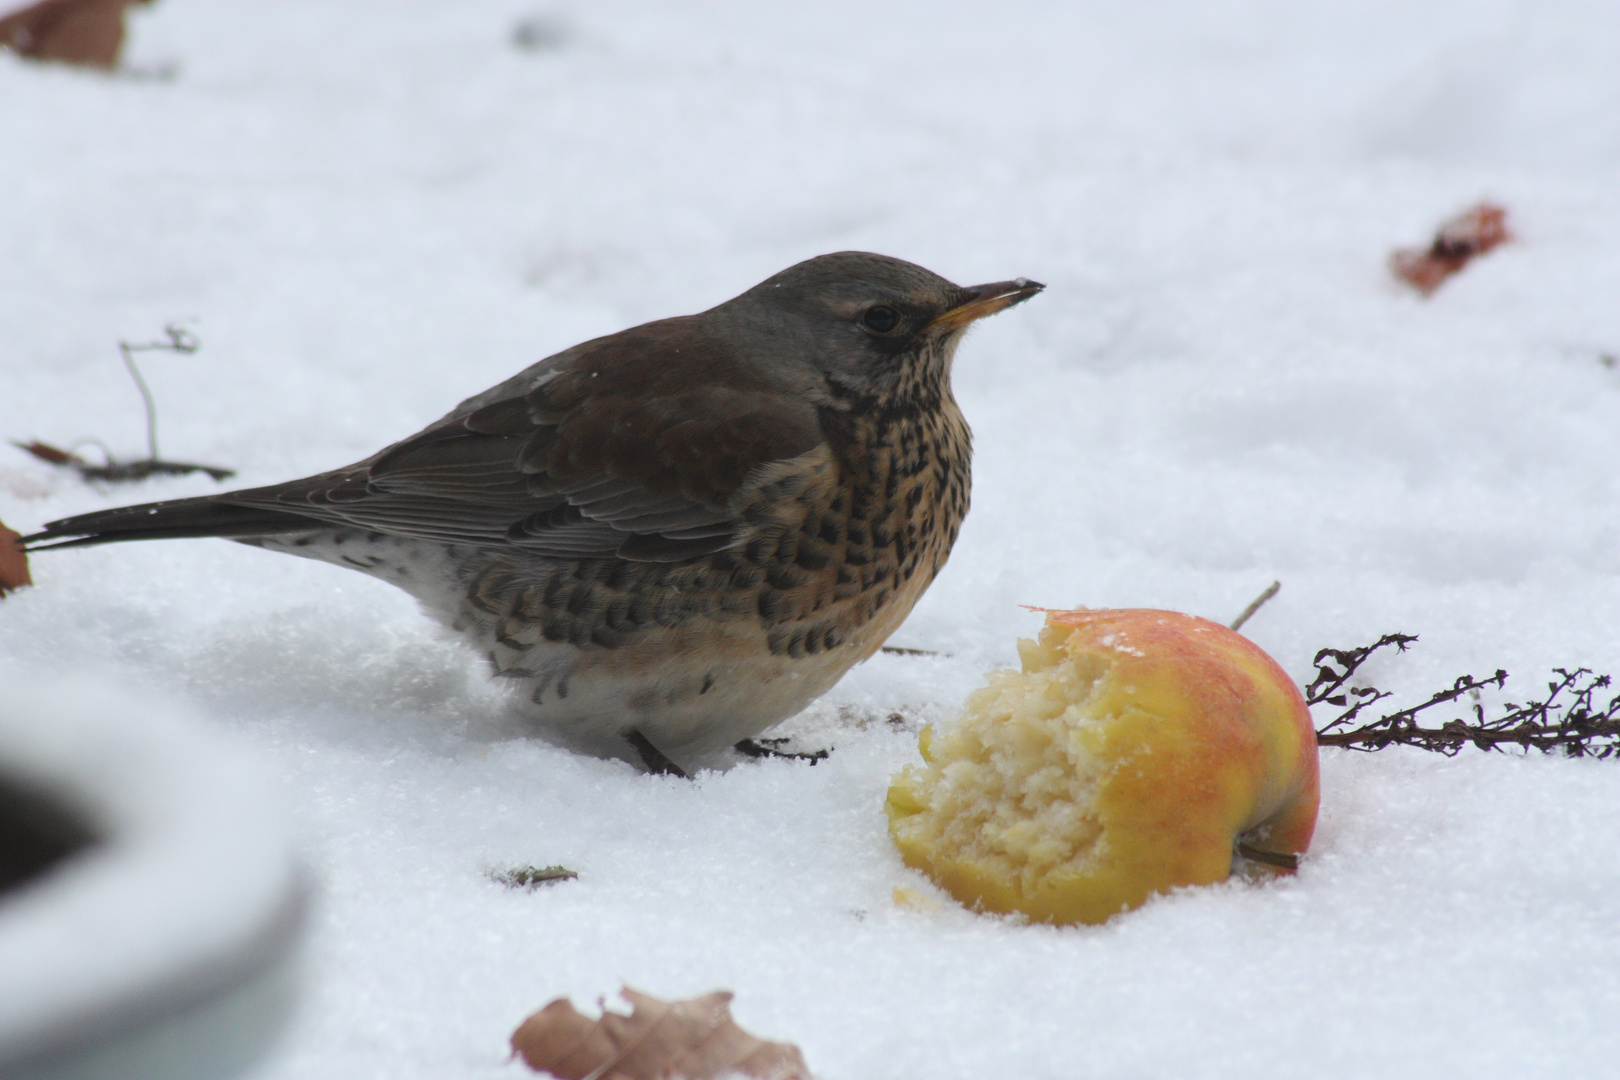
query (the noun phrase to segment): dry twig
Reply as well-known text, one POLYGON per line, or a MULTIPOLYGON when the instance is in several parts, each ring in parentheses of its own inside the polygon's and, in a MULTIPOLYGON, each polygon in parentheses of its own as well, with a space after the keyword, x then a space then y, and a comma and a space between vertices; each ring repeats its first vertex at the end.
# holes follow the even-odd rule
POLYGON ((950 654, 943 654, 935 650, 882 645, 879 651, 885 654, 918 657, 925 657, 950 656, 950 654))
POLYGON ((1585 668, 1556 668, 1544 698, 1524 704, 1505 702, 1500 715, 1488 719, 1478 694, 1487 687, 1504 688, 1509 674, 1500 669, 1486 679, 1464 674, 1423 702, 1357 726, 1351 726, 1365 708, 1392 695, 1375 687, 1346 685, 1362 664, 1377 651, 1392 645, 1403 652, 1416 636, 1390 633, 1369 646, 1348 650, 1321 649, 1314 659, 1318 673, 1305 688, 1306 703, 1334 705, 1343 711, 1317 731, 1318 744, 1370 752, 1394 745, 1407 745, 1451 756, 1470 744, 1482 750, 1500 750, 1512 746, 1526 751, 1559 752, 1572 757, 1620 758, 1620 692, 1603 699, 1612 679, 1585 668), (1450 719, 1436 726, 1425 726, 1419 719, 1430 710, 1468 696, 1472 719, 1450 719))
POLYGON ((202 471, 219 482, 235 475, 234 470, 202 464, 161 460, 158 451, 156 406, 150 390, 135 362, 134 353, 160 350, 189 356, 201 347, 194 335, 174 322, 165 327, 166 340, 135 344, 122 341, 118 343, 122 359, 142 398, 147 426, 148 458, 132 461, 118 461, 102 447, 107 461, 98 466, 71 450, 64 450, 36 439, 26 443, 13 441, 13 445, 48 463, 73 468, 83 479, 107 482, 127 482, 141 480, 154 475, 185 475, 202 471))
POLYGON ((578 879, 579 873, 561 865, 550 865, 542 867, 525 865, 512 867, 502 870, 490 870, 486 875, 492 880, 509 888, 533 890, 540 887, 578 879))
POLYGON ((826 748, 814 751, 796 752, 782 749, 790 740, 784 736, 780 738, 754 738, 744 739, 734 744, 733 749, 744 756, 757 759, 773 758, 808 761, 811 767, 830 756, 831 750, 826 748))

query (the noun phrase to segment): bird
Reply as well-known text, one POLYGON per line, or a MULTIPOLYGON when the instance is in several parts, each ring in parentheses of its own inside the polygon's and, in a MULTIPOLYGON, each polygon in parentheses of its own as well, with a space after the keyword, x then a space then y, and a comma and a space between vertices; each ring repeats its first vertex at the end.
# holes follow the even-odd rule
POLYGON ((964 288, 906 260, 865 252, 837 252, 808 259, 701 313, 650 322, 564 349, 464 402, 424 429, 350 466, 276 485, 98 511, 51 522, 23 540, 31 551, 147 539, 218 537, 357 570, 400 587, 486 657, 496 677, 515 681, 533 731, 576 750, 641 762, 651 771, 685 774, 680 764, 749 740, 803 709, 883 644, 945 565, 970 504, 971 432, 950 388, 953 354, 971 323, 1035 296, 1044 285, 1022 278, 964 288))

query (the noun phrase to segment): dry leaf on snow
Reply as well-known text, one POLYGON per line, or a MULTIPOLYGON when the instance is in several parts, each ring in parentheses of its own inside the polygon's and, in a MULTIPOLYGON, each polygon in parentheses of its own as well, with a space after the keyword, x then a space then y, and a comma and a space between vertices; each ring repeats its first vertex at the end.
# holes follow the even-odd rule
POLYGON ((26 553, 20 543, 20 534, 10 529, 0 522, 0 597, 5 596, 9 591, 32 584, 26 553))
POLYGON ((64 465, 87 464, 83 458, 74 453, 37 440, 26 443, 13 440, 12 444, 40 460, 51 464, 64 465))
POLYGON ((607 1010, 601 1001, 602 1016, 595 1021, 578 1012, 567 998, 556 999, 524 1021, 511 1038, 512 1049, 533 1069, 564 1080, 703 1080, 735 1075, 765 1080, 812 1080, 799 1049, 791 1044, 762 1041, 739 1027, 729 1014, 730 991, 717 991, 689 1000, 669 1002, 624 986, 620 992, 634 1010, 628 1016, 607 1010))
POLYGON ((10 47, 24 57, 111 70, 116 67, 124 38, 124 9, 134 3, 147 0, 43 0, 0 18, 0 46, 10 47))
POLYGON ((1492 204, 1482 203, 1443 224, 1428 249, 1398 249, 1390 257, 1390 268, 1395 275, 1427 296, 1474 258, 1513 238, 1506 224, 1506 209, 1492 204))

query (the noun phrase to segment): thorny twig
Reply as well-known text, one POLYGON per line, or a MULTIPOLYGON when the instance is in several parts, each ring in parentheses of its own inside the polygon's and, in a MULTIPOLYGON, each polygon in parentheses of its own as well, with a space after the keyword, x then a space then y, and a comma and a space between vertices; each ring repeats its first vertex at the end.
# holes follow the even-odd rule
POLYGON ((1330 730, 1355 718, 1362 708, 1391 695, 1371 687, 1345 687, 1345 683, 1374 652, 1391 644, 1404 653, 1408 645, 1417 640, 1416 635, 1387 634, 1371 645, 1349 650, 1321 649, 1312 660, 1317 669, 1316 676, 1303 690, 1307 705, 1326 703, 1343 708, 1351 706, 1323 730, 1330 730), (1340 670, 1336 670, 1331 664, 1337 664, 1340 670))
POLYGON ((1478 693, 1486 687, 1504 688, 1508 675, 1500 669, 1486 679, 1464 675, 1423 702, 1354 728, 1350 726, 1366 707, 1391 695, 1372 686, 1346 686, 1359 667, 1375 652, 1392 644, 1402 652, 1417 637, 1390 633, 1369 646, 1348 650, 1323 649, 1315 656, 1317 675, 1305 688, 1306 703, 1335 705, 1343 711, 1317 731, 1318 744, 1369 752, 1393 745, 1409 745, 1451 756, 1469 744, 1483 750, 1500 750, 1510 746, 1575 757, 1620 758, 1620 692, 1604 701, 1599 693, 1611 686, 1611 678, 1584 668, 1555 668, 1545 698, 1522 705, 1507 701, 1500 716, 1488 719, 1478 693), (1466 696, 1472 697, 1472 720, 1453 719, 1434 727, 1423 726, 1418 719, 1426 711, 1466 696))

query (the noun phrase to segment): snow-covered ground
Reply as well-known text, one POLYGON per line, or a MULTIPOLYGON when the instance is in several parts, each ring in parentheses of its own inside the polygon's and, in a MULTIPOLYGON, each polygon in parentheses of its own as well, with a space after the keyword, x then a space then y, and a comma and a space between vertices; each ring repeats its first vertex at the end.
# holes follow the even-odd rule
MULTIPOLYGON (((1054 929, 894 906, 896 884, 929 891, 889 847, 881 805, 889 773, 913 758, 918 724, 946 717, 1039 621, 1017 605, 1156 606, 1229 620, 1274 577, 1284 589, 1245 629, 1303 681, 1315 651, 1405 630, 1422 641, 1370 671, 1404 701, 1503 666, 1513 701, 1536 692, 1554 665, 1620 673, 1620 48, 1616 4, 684 5, 166 0, 133 16, 129 65, 174 78, 106 77, 0 59, 0 437, 144 449, 141 407, 115 350, 185 318, 204 346, 194 357, 148 355, 165 456, 236 466, 241 484, 269 483, 358 459, 538 358, 589 336, 715 304, 802 257, 851 247, 897 254, 965 283, 1029 275, 1048 292, 976 329, 957 358, 957 393, 976 433, 975 504, 949 566, 892 642, 949 655, 874 658, 783 731, 836 752, 819 766, 753 762, 679 783, 516 736, 498 687, 402 594, 367 578, 214 540, 119 546, 36 557, 36 587, 0 603, 0 654, 29 671, 88 671, 191 701, 278 774, 321 889, 303 1013, 263 1078, 507 1077, 505 1037, 530 1010, 561 994, 584 1006, 624 982, 667 997, 729 987, 742 1024, 799 1045, 823 1077, 1605 1077, 1620 1059, 1620 762, 1323 751, 1323 816, 1311 857, 1294 881, 1189 890, 1098 928, 1054 929), (1424 300, 1389 280, 1385 255, 1486 196, 1508 206, 1518 238, 1424 300), (490 869, 555 862, 580 880, 527 893, 491 882, 490 869)), ((217 490, 199 476, 100 490, 0 446, 0 519, 19 529, 107 505, 217 490)))

